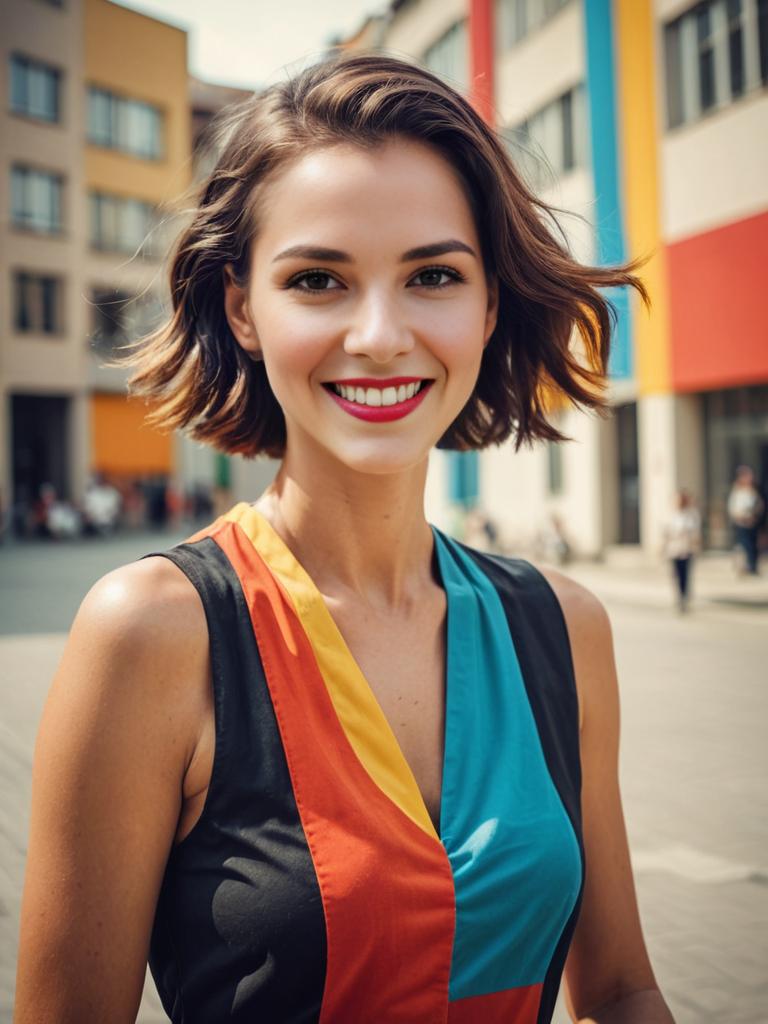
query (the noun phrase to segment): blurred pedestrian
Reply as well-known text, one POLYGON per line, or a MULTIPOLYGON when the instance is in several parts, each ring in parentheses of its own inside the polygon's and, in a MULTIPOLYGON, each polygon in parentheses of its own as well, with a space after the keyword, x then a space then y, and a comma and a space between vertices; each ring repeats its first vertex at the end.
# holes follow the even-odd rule
POLYGON ((83 508, 86 528, 87 532, 103 536, 107 536, 114 532, 118 522, 122 501, 119 491, 113 486, 100 474, 96 474, 90 479, 84 495, 83 508))
POLYGON ((764 501, 756 485, 754 473, 750 466, 742 465, 738 467, 729 495, 727 507, 729 519, 732 525, 736 544, 743 552, 745 569, 748 574, 758 575, 758 537, 759 527, 764 508, 764 501))
POLYGON ((234 110, 219 158, 186 223, 170 268, 174 313, 136 355, 133 389, 157 398, 155 422, 184 428, 224 452, 280 458, 276 479, 254 503, 242 502, 182 544, 115 571, 94 586, 81 607, 48 700, 37 743, 16 997, 17 1024, 39 1021, 129 1021, 139 1001, 146 952, 168 1015, 192 1024, 233 1021, 550 1022, 564 970, 575 1014, 620 1024, 672 1024, 654 978, 639 921, 618 782, 618 689, 609 623, 599 600, 558 573, 465 546, 430 525, 424 511, 429 456, 435 445, 458 451, 559 436, 540 394, 552 380, 577 405, 600 407, 610 345, 609 286, 630 286, 647 297, 634 265, 590 267, 575 262, 515 169, 502 140, 464 97, 421 66, 371 53, 316 63, 234 110), (577 360, 567 343, 576 330, 589 352, 577 360))
POLYGON ((667 521, 664 531, 664 552, 671 564, 676 588, 678 608, 683 614, 689 608, 691 573, 694 558, 701 548, 701 523, 700 516, 687 489, 681 489, 676 493, 674 510, 667 521))

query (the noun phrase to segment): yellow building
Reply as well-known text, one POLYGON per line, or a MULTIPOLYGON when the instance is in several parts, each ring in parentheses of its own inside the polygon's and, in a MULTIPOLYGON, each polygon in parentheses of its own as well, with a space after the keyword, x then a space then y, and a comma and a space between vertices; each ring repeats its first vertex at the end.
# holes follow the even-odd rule
POLYGON ((124 397, 124 374, 102 367, 114 346, 148 330, 161 312, 165 285, 161 262, 175 226, 174 206, 191 181, 191 157, 186 32, 103 0, 85 0, 83 21, 86 142, 84 157, 84 187, 87 199, 86 279, 92 314, 92 357, 89 372, 92 469, 115 476, 140 477, 152 474, 170 475, 173 470, 173 437, 152 432, 143 426, 144 406, 124 397))

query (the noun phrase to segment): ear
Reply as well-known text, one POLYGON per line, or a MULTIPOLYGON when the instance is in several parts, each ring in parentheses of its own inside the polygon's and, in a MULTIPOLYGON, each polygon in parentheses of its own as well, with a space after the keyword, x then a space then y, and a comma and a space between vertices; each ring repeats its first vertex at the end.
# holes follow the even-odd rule
POLYGON ((249 306, 247 287, 241 285, 237 282, 231 264, 226 264, 223 271, 224 305, 226 318, 234 336, 238 343, 250 358, 257 361, 263 359, 256 330, 249 306))
POLYGON ((494 277, 488 281, 488 299, 484 333, 484 347, 487 345, 496 327, 499 309, 499 294, 498 279, 494 277))

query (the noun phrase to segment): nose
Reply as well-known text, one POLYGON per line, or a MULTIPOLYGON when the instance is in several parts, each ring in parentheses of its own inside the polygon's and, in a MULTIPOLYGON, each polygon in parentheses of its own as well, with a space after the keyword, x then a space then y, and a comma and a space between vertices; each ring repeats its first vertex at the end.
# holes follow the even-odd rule
POLYGON ((380 292, 363 297, 355 312, 355 316, 346 333, 344 347, 346 354, 366 356, 376 363, 385 364, 392 362, 396 357, 410 352, 414 346, 414 338, 396 299, 392 296, 380 292))

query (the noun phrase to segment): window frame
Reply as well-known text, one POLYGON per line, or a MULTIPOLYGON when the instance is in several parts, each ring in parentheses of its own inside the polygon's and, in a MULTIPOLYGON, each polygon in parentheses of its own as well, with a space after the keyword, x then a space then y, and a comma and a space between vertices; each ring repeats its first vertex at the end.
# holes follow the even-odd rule
POLYGON ((157 207, 152 203, 137 197, 118 195, 97 190, 92 190, 88 192, 89 221, 88 242, 91 249, 98 252, 140 256, 147 259, 155 259, 155 246, 150 242, 158 224, 157 207), (144 228, 133 237, 129 237, 130 232, 126 230, 126 224, 130 225, 130 217, 138 212, 144 217, 144 228), (104 218, 112 218, 114 222, 109 231, 104 230, 104 218))
POLYGON ((62 339, 66 334, 66 313, 65 306, 66 282, 62 274, 34 269, 15 267, 12 272, 13 317, 12 325, 14 334, 32 338, 40 338, 45 340, 62 339), (54 284, 53 306, 54 310, 54 322, 52 329, 45 329, 45 285, 54 284), (22 323, 22 312, 28 315, 28 326, 22 323))
POLYGON ((52 236, 61 236, 64 232, 64 215, 66 176, 61 172, 23 163, 11 163, 10 168, 10 225, 16 230, 30 231, 36 234, 52 236), (34 179, 46 179, 57 187, 50 194, 56 198, 53 204, 57 218, 49 221, 43 226, 28 215, 30 211, 34 212, 34 198, 32 194, 34 187, 34 179), (20 219, 18 215, 18 209, 16 201, 19 194, 19 189, 23 189, 23 201, 24 211, 20 219))
POLYGON ((123 95, 95 83, 88 83, 86 93, 86 140, 88 144, 123 154, 137 159, 155 162, 164 160, 166 155, 165 132, 167 114, 163 108, 146 100, 123 95), (102 125, 96 126, 94 113, 96 101, 102 103, 102 125), (144 146, 141 136, 150 141, 144 146), (131 142, 133 136, 140 141, 131 142))
POLYGON ((663 69, 665 130, 670 132, 699 121, 729 107, 768 85, 768 0, 701 0, 660 27, 664 58, 663 69), (760 39, 759 29, 761 8, 764 13, 764 39, 760 39), (741 70, 740 84, 735 88, 734 70, 737 65, 741 70), (708 25, 706 39, 701 34, 704 17, 708 25), (734 50, 734 45, 739 46, 738 55, 734 50))
POLYGON ((61 68, 48 62, 18 51, 12 51, 8 56, 8 110, 13 116, 27 118, 41 124, 61 125, 63 121, 63 105, 62 100, 63 72, 61 68), (36 73, 47 75, 52 83, 54 100, 53 104, 54 112, 52 117, 34 110, 30 102, 31 84, 30 76, 36 73), (24 95, 23 102, 17 105, 16 99, 17 93, 16 83, 20 80, 14 77, 17 72, 25 76, 22 78, 24 95))

